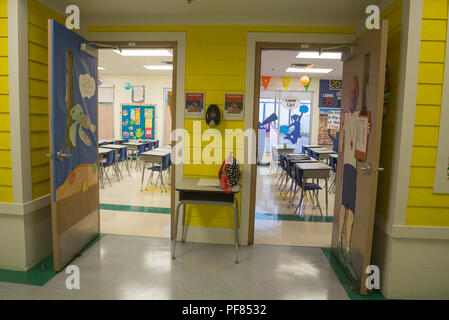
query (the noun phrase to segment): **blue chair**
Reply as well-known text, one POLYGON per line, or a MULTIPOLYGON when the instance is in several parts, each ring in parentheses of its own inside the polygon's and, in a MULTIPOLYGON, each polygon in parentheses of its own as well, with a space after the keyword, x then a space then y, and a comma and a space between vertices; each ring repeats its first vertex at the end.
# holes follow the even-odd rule
POLYGON ((329 188, 329 193, 335 193, 336 185, 336 173, 337 169, 338 159, 330 156, 329 159, 329 164, 332 169, 333 175, 333 179, 331 184, 329 188))
POLYGON ((119 167, 119 171, 122 178, 123 180, 123 177, 120 166, 119 165, 122 164, 122 166, 125 165, 127 170, 129 174, 130 177, 131 175, 129 168, 129 165, 127 157, 127 147, 123 147, 125 148, 121 148, 119 154, 117 161, 116 161, 118 165, 119 167), (126 164, 125 162, 126 160, 126 164))
MULTIPOLYGON (((301 190, 301 194, 299 202, 294 212, 295 215, 299 208, 301 208, 304 197, 306 192, 308 192, 313 204, 313 196, 315 196, 317 203, 321 215, 322 217, 322 211, 320 206, 317 192, 323 188, 317 184, 316 183, 303 181, 302 170, 296 167, 294 176, 297 187, 301 190)), ((295 196, 297 193, 296 191, 295 196)))
POLYGON ((99 143, 99 147, 103 146, 109 143, 105 142, 101 142, 103 143, 99 143))
POLYGON ((282 185, 282 182, 285 178, 286 170, 286 162, 285 164, 286 158, 284 154, 279 154, 279 162, 281 169, 281 173, 276 184, 276 186, 279 186, 279 189, 282 185))
POLYGON ((114 169, 115 173, 117 176, 118 178, 118 174, 115 167, 115 150, 111 149, 107 154, 106 160, 100 162, 101 174, 102 175, 100 175, 102 182, 104 178, 103 175, 106 175, 106 177, 111 187, 111 185, 112 185, 109 177, 107 172, 107 168, 111 167, 111 165, 114 169))
POLYGON ((136 160, 136 168, 138 168, 138 161, 140 160, 141 156, 142 153, 145 152, 145 144, 140 144, 138 147, 137 151, 134 153, 130 154, 129 159, 134 160, 136 160))
POLYGON ((169 153, 163 157, 162 163, 158 164, 159 165, 154 165, 147 169, 151 171, 151 174, 148 181, 147 186, 152 182, 153 173, 155 172, 159 172, 159 175, 156 182, 159 178, 165 193, 166 189, 163 177, 164 172, 169 172, 171 164, 171 162, 170 153, 169 153))
POLYGON ((154 147, 155 149, 159 147, 159 140, 156 140, 154 143, 154 147))

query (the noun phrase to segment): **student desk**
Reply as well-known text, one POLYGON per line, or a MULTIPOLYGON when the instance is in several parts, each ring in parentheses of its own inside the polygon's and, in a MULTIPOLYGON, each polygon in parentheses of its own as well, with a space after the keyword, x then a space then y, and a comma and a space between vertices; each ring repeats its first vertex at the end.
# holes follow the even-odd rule
POLYGON ((136 141, 138 142, 148 144, 150 144, 151 142, 152 148, 154 148, 154 147, 157 141, 158 142, 160 141, 158 140, 146 140, 140 139, 136 141))
POLYGON ((319 145, 303 145, 302 148, 302 153, 307 154, 307 149, 312 148, 321 148, 321 146, 319 145))
POLYGON ((235 262, 238 263, 238 258, 239 236, 238 234, 239 228, 238 201, 235 195, 239 192, 239 185, 232 187, 232 191, 229 193, 225 193, 220 186, 216 187, 212 186, 198 186, 199 178, 184 178, 177 182, 175 187, 179 195, 179 202, 176 208, 175 217, 175 223, 174 238, 172 241, 172 259, 175 259, 175 254, 178 224, 180 206, 183 205, 182 222, 182 240, 184 243, 185 229, 185 218, 186 204, 202 205, 206 205, 229 206, 233 208, 234 215, 235 243, 235 262))
POLYGON ((308 178, 313 179, 325 179, 325 185, 326 193, 325 191, 326 203, 326 219, 328 216, 328 179, 330 172, 332 168, 326 164, 321 162, 314 163, 296 163, 295 166, 298 169, 302 171, 302 181, 303 181, 302 185, 304 186, 308 178))
POLYGON ((282 146, 278 146, 273 148, 276 150, 277 154, 290 154, 294 152, 294 148, 289 147, 285 148, 282 146))
POLYGON ((123 145, 128 146, 128 150, 137 151, 140 145, 146 145, 147 143, 142 142, 128 141, 130 142, 123 143, 123 145))
MULTIPOLYGON (((158 149, 154 149, 141 153, 141 158, 143 161, 142 175, 141 182, 141 192, 143 188, 143 184, 146 166, 149 163, 158 163, 162 164, 162 163, 164 156, 170 155, 171 151, 165 148, 156 148, 158 149)), ((162 181, 162 185, 164 185, 163 183, 162 181)), ((165 190, 165 185, 164 188, 165 190)))
POLYGON ((316 156, 315 158, 321 161, 324 160, 328 160, 330 154, 336 154, 336 152, 332 150, 324 148, 310 148, 311 152, 316 156))

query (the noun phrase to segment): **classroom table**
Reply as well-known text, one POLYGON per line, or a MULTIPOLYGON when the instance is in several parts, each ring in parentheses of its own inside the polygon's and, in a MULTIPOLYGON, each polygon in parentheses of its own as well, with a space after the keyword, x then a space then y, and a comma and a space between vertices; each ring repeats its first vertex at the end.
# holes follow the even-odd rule
POLYGON ((307 149, 312 148, 321 148, 321 146, 319 145, 303 145, 302 148, 302 153, 307 154, 307 149))
POLYGON ((324 160, 328 160, 330 154, 336 154, 336 152, 332 150, 325 148, 310 148, 311 152, 316 155, 316 158, 321 161, 324 160))
POLYGON ((98 143, 99 145, 103 143, 110 144, 116 143, 115 142, 115 140, 113 139, 102 139, 98 141, 98 143))
MULTIPOLYGON (((106 144, 108 145, 103 145, 102 148, 112 149, 115 150, 117 155, 119 155, 121 149, 126 148, 127 150, 127 146, 126 145, 118 144, 106 144)), ((129 168, 129 162, 127 154, 126 156, 126 167, 129 174, 131 177, 131 174, 129 168)), ((116 159, 116 163, 118 169, 118 167, 117 158, 116 159)))
POLYGON ((138 139, 137 142, 142 142, 147 144, 151 143, 152 144, 152 148, 153 148, 157 141, 158 142, 160 141, 158 140, 152 140, 138 139))
POLYGON ((287 154, 287 153, 289 154, 294 152, 294 148, 290 147, 285 148, 282 146, 275 146, 274 148, 278 155, 281 154, 287 154))
POLYGON ((148 143, 134 141, 130 141, 122 144, 123 145, 127 146, 129 151, 138 151, 140 145, 144 145, 148 143))
POLYGON ((239 191, 240 187, 237 185, 233 187, 230 193, 226 193, 221 189, 219 181, 216 178, 218 186, 199 186, 198 183, 201 180, 198 178, 184 178, 176 183, 176 191, 178 191, 179 197, 179 202, 176 208, 175 215, 175 222, 174 237, 172 241, 172 259, 175 259, 175 253, 177 237, 179 214, 180 205, 183 205, 182 222, 182 234, 181 241, 185 241, 185 220, 186 204, 202 205, 206 205, 229 206, 233 208, 234 216, 234 228, 235 236, 234 240, 235 244, 235 263, 239 263, 238 257, 239 239, 239 226, 238 203, 237 197, 235 196, 239 191))
MULTIPOLYGON (((162 165, 162 163, 164 156, 170 156, 171 150, 169 150, 165 148, 157 148, 141 153, 141 158, 143 161, 142 175, 141 182, 141 192, 143 189, 143 183, 147 164, 152 163, 150 164, 158 163, 162 165)), ((161 180, 162 186, 163 186, 165 191, 165 186, 162 179, 161 180)))
POLYGON ((298 169, 302 171, 302 181, 303 179, 302 185, 304 186, 308 178, 320 180, 318 179, 325 179, 325 185, 326 193, 325 191, 326 205, 326 219, 328 216, 328 179, 330 172, 332 168, 326 164, 321 162, 317 162, 315 163, 296 163, 295 166, 298 169))

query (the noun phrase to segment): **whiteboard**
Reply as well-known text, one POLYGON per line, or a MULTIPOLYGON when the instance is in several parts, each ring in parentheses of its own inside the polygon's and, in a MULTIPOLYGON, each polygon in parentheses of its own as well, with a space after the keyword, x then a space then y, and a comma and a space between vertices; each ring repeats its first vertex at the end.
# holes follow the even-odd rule
POLYGON ((98 90, 98 102, 101 103, 113 103, 114 101, 114 87, 99 87, 98 90))

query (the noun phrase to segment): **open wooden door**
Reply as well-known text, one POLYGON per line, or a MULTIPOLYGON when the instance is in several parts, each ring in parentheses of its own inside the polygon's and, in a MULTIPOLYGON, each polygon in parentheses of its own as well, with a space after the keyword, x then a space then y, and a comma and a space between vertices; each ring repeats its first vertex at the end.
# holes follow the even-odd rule
POLYGON ((367 276, 366 267, 370 265, 374 223, 380 152, 387 48, 388 22, 383 20, 381 29, 368 31, 354 43, 355 54, 344 61, 343 70, 342 109, 342 116, 337 173, 332 243, 333 251, 348 273, 358 285, 361 294, 367 294, 366 281, 367 276))
POLYGON ((49 20, 48 26, 49 72, 50 156, 51 179, 53 251, 55 271, 61 271, 99 232, 99 192, 97 160, 98 156, 97 137, 98 106, 97 99, 97 64, 96 49, 89 47, 88 53, 81 50, 81 44, 89 42, 53 20, 49 20))

